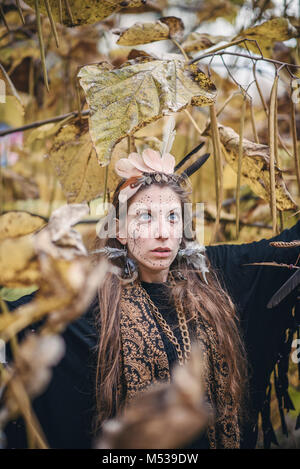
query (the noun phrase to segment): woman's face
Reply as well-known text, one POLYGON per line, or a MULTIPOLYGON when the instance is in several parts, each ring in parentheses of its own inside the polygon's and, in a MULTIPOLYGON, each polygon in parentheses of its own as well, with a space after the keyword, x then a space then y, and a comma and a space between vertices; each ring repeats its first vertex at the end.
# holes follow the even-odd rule
POLYGON ((152 185, 137 192, 130 200, 130 204, 128 208, 126 220, 127 226, 123 227, 123 238, 117 237, 123 245, 127 245, 128 254, 131 258, 135 259, 138 264, 140 273, 143 280, 148 281, 165 281, 169 268, 177 254, 182 237, 183 229, 183 225, 181 203, 179 197, 170 187, 166 186, 152 185))

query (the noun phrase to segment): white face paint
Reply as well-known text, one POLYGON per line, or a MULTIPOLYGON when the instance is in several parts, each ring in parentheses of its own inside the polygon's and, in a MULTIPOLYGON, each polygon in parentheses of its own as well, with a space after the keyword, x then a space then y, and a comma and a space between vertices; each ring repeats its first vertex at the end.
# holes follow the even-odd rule
POLYGON ((122 244, 127 245, 128 255, 137 261, 142 279, 146 281, 166 281, 169 268, 177 254, 182 237, 183 229, 183 225, 181 204, 179 196, 170 188, 167 186, 152 185, 138 192, 131 198, 127 214, 127 237, 119 239, 122 244))

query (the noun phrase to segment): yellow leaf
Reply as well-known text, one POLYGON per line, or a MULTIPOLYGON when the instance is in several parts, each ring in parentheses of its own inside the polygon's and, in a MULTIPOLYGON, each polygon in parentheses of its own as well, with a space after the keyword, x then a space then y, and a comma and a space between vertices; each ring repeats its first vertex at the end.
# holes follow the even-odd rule
MULTIPOLYGON (((270 151, 268 145, 258 144, 243 138, 243 149, 242 172, 241 177, 242 183, 246 184, 259 196, 269 202, 270 200, 270 175, 269 171, 270 151)), ((239 147, 239 136, 232 128, 219 125, 220 138, 224 148, 224 153, 226 160, 237 174, 239 147)), ((279 168, 275 166, 275 180, 276 202, 278 210, 293 210, 297 209, 297 205, 288 191, 286 187, 279 168)))
POLYGON ((18 211, 10 211, 0 216, 0 241, 1 241, 7 238, 14 238, 32 233, 41 227, 46 224, 45 220, 37 215, 32 215, 26 212, 18 211))
POLYGON ((180 57, 179 59, 161 60, 144 57, 129 61, 118 69, 113 69, 107 64, 91 65, 83 67, 78 74, 81 85, 85 91, 90 110, 90 133, 100 164, 104 166, 109 163, 114 146, 127 135, 131 135, 146 124, 154 121, 165 115, 169 115, 183 109, 188 105, 204 106, 213 103, 216 95, 216 88, 207 76, 197 68, 196 64, 188 65, 180 57))
MULTIPOLYGON (((242 31, 235 39, 246 38, 256 40, 263 55, 268 58, 272 56, 273 49, 275 42, 284 41, 298 36, 297 29, 291 24, 287 18, 280 17, 271 19, 257 26, 242 31)), ((247 41, 247 47, 256 54, 260 54, 260 51, 255 43, 247 41)), ((240 47, 245 47, 242 43, 240 47)))
MULTIPOLYGON (((89 201, 97 197, 103 193, 105 174, 105 169, 100 166, 96 156, 88 129, 88 122, 85 118, 83 121, 78 120, 64 126, 57 132, 53 140, 53 144, 49 153, 49 158, 52 165, 61 184, 65 195, 69 203, 79 203, 85 201, 89 201)), ((108 186, 114 186, 117 178, 113 172, 109 175, 108 182, 108 186)))
POLYGON ((120 35, 117 44, 121 45, 130 46, 141 44, 145 44, 157 41, 169 39, 169 27, 165 24, 158 20, 156 22, 136 23, 132 26, 126 29, 120 30, 114 30, 113 33, 120 35))
POLYGON ((0 244, 0 285, 11 288, 30 285, 38 283, 39 275, 38 265, 33 242, 32 235, 30 234, 14 239, 10 238, 4 239, 0 244))
MULTIPOLYGON (((74 0, 68 0, 72 14, 73 22, 72 22, 64 1, 62 1, 62 9, 63 23, 69 26, 76 26, 84 24, 90 24, 95 23, 125 8, 136 8, 144 5, 144 0, 74 0)), ((59 5, 59 1, 51 2, 51 9, 53 17, 56 22, 60 22, 59 5)), ((42 14, 47 14, 44 2, 40 2, 40 10, 42 14)), ((26 0, 26 3, 34 9, 35 0, 26 0)))

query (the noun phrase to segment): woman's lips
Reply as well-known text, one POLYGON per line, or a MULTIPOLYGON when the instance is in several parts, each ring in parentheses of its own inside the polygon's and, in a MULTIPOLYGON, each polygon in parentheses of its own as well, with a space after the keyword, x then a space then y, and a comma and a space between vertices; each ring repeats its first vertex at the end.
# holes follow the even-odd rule
POLYGON ((161 249, 153 250, 150 252, 156 257, 162 257, 164 258, 170 256, 170 255, 172 251, 170 249, 166 248, 159 248, 161 249))

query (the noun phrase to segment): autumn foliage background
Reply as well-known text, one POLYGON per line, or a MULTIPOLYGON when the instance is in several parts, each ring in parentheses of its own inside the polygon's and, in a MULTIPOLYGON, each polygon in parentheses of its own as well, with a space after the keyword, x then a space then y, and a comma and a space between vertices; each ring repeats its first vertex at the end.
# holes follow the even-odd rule
MULTIPOLYGON (((299 149, 300 123, 299 119, 300 79, 299 43, 299 5, 297 1, 227 0, 156 0, 50 1, 34 0, 26 1, 2 0, 0 10, 0 158, 1 211, 0 222, 0 293, 1 297, 0 338, 11 343, 14 357, 11 369, 1 365, 1 382, 9 391, 0 413, 0 430, 6 421, 21 413, 26 420, 31 447, 47 447, 45 439, 32 410, 30 399, 42 392, 51 377, 51 369, 63 354, 64 347, 59 334, 68 323, 84 312, 107 266, 90 266, 87 256, 100 219, 104 216, 118 179, 113 170, 114 162, 134 150, 141 151, 146 145, 159 150, 169 115, 175 115, 176 135, 172 150, 177 162, 203 141, 203 147, 189 159, 189 164, 207 152, 212 156, 191 179, 193 186, 193 202, 204 202, 205 229, 204 243, 243 243, 270 237, 299 220, 300 182, 299 149), (37 289, 39 293, 35 300, 11 315, 5 303, 37 289), (25 327, 42 318, 47 319, 37 335, 19 343, 17 336, 25 327), (53 352, 43 355, 40 351, 47 346, 53 352), (40 368, 48 371, 41 377, 40 368)), ((272 407, 274 427, 283 446, 299 445, 299 431, 294 431, 296 418, 300 411, 300 392, 296 364, 290 363, 290 393, 295 406, 287 420, 290 431, 289 439, 282 436, 275 400, 272 407)))

